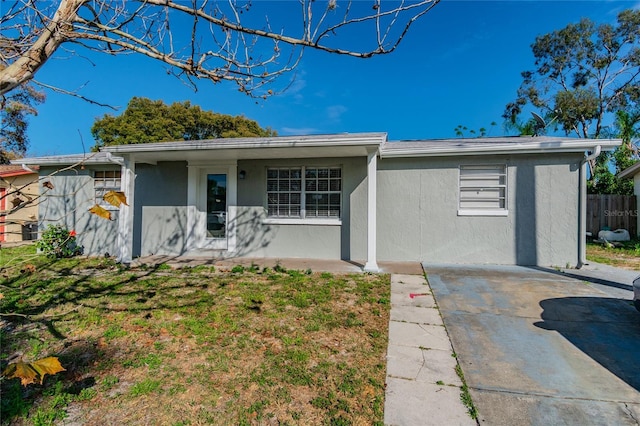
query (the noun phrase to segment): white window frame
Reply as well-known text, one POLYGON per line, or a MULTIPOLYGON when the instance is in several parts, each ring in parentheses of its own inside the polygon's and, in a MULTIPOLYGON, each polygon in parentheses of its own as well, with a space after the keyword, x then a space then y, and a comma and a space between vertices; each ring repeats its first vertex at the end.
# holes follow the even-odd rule
POLYGON ((480 165, 459 165, 458 192, 458 216, 508 216, 508 168, 506 164, 484 164, 480 165), (472 188, 478 191, 499 189, 500 194, 498 198, 486 198, 487 201, 502 202, 502 207, 484 208, 481 207, 475 208, 462 207, 463 197, 463 189, 468 189, 472 188), (485 181, 494 179, 498 182, 491 184, 485 184, 474 186, 473 180, 483 180, 485 181), (465 175, 464 170, 472 170, 476 173, 472 175, 465 175), (477 173, 483 169, 486 173, 477 173))
MULTIPOLYGON (((330 166, 321 165, 317 166, 312 165, 304 166, 294 166, 270 166, 265 169, 265 203, 266 217, 263 223, 272 224, 294 224, 317 225, 340 225, 343 211, 342 195, 343 179, 343 167, 334 165, 330 166), (295 170, 300 170, 300 191, 287 191, 290 192, 300 192, 300 215, 296 216, 269 216, 269 193, 279 193, 280 191, 269 191, 268 183, 269 177, 269 170, 284 170, 282 169, 295 170), (338 206, 340 215, 331 217, 313 216, 308 215, 306 203, 306 196, 309 192, 326 194, 330 197, 332 195, 338 194, 340 198, 338 206), (306 191, 307 169, 327 169, 329 172, 329 188, 325 191, 306 191), (331 190, 331 170, 339 170, 340 190, 331 190)), ((329 202, 329 206, 336 205, 329 202)))
POLYGON ((103 196, 110 191, 122 191, 122 177, 121 170, 93 170, 94 198, 95 203, 106 209, 110 209, 117 210, 117 208, 103 199, 103 196), (111 176, 107 176, 107 174, 111 174, 111 176), (103 176, 99 176, 100 173, 103 176))

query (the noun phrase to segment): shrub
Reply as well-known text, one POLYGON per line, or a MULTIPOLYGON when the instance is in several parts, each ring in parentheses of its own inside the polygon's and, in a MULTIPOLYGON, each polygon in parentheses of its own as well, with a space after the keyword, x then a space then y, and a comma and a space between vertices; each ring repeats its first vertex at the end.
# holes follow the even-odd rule
POLYGON ((42 234, 41 238, 36 243, 36 247, 44 253, 47 257, 54 258, 64 258, 76 256, 82 253, 82 248, 76 243, 75 231, 69 231, 60 225, 49 225, 42 234))

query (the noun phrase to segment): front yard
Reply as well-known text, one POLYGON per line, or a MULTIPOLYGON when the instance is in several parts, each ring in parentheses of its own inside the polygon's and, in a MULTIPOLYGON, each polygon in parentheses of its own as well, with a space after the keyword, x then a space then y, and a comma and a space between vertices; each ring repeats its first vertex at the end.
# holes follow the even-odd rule
POLYGON ((340 276, 324 273, 235 267, 232 273, 202 266, 174 271, 164 265, 153 269, 126 269, 107 259, 69 259, 52 261, 36 254, 32 246, 0 250, 3 279, 0 288, 1 368, 21 358, 27 361, 57 355, 66 371, 45 378, 43 385, 33 384, 23 387, 18 379, 2 379, 1 424, 79 424, 88 425, 121 424, 195 425, 200 424, 382 424, 389 309, 389 276, 364 274, 340 276))

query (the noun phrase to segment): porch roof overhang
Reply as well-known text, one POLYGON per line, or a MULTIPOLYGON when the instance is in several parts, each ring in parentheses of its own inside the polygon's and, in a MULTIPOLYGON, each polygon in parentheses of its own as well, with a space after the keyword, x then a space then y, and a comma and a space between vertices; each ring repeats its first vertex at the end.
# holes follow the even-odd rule
POLYGON ((106 152, 92 152, 94 153, 48 156, 24 158, 12 160, 10 164, 18 164, 26 166, 30 165, 45 166, 52 166, 97 165, 117 164, 121 165, 123 159, 106 152))
POLYGON ((266 159, 340 157, 350 157, 365 156, 377 150, 387 137, 387 133, 358 133, 354 134, 344 133, 345 134, 258 138, 235 138, 189 141, 169 142, 110 146, 102 148, 103 153, 132 158, 136 162, 142 162, 155 163, 159 161, 231 161, 247 159, 266 159))
POLYGON ((473 139, 451 139, 384 142, 380 149, 380 158, 414 157, 425 157, 479 155, 539 154, 552 153, 582 153, 593 150, 596 146, 600 145, 603 151, 611 151, 621 144, 621 139, 586 139, 534 136, 516 136, 512 137, 481 138, 473 139))

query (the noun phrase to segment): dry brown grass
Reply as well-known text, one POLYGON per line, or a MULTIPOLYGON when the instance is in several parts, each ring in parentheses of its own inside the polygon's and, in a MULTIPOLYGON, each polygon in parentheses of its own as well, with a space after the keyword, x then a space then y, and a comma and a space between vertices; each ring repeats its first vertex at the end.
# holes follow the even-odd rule
POLYGON ((205 268, 186 270, 126 270, 108 262, 66 260, 50 263, 40 260, 34 273, 15 272, 3 288, 2 311, 28 315, 5 317, 2 326, 2 363, 20 357, 28 359, 51 355, 58 356, 68 371, 47 379, 44 385, 23 389, 12 380, 2 380, 3 424, 75 424, 80 425, 133 424, 189 425, 210 424, 382 424, 383 417, 384 386, 389 306, 389 281, 386 275, 337 275, 274 270, 225 273, 205 268))

